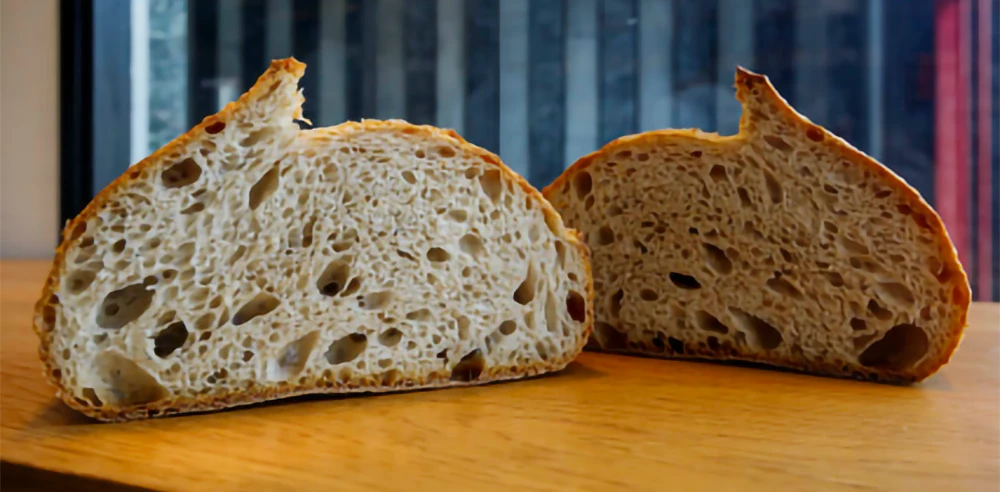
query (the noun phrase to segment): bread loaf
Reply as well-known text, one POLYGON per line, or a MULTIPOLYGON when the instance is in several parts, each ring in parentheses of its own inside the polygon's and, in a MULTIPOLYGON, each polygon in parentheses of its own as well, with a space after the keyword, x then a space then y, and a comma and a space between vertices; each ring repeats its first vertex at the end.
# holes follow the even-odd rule
POLYGON ((736 77, 737 97, 744 107, 738 135, 720 136, 693 130, 660 130, 620 138, 575 163, 543 192, 569 225, 583 232, 592 251, 596 318, 593 347, 608 351, 675 357, 750 361, 827 375, 891 382, 922 381, 948 361, 961 338, 971 294, 967 280, 940 218, 917 193, 888 169, 790 108, 765 77, 740 69, 736 77))
POLYGON ((579 353, 591 329, 592 297, 587 250, 540 194, 490 153, 468 143, 453 132, 396 121, 368 121, 300 131, 302 95, 296 87, 305 65, 291 59, 274 62, 248 93, 136 165, 106 188, 67 226, 34 316, 47 374, 68 406, 99 419, 116 420, 209 410, 310 393, 370 392, 464 385, 518 378, 561 369, 579 353))

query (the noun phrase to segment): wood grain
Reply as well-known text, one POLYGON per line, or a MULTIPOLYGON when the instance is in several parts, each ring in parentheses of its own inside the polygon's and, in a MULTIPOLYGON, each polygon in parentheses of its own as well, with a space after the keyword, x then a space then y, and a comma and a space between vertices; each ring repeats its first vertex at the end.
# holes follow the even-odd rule
POLYGON ((120 424, 96 424, 70 410, 53 397, 53 389, 43 381, 29 314, 48 264, 36 262, 1 262, 0 271, 0 455, 7 469, 27 467, 55 477, 84 476, 126 485, 171 490, 260 488, 266 490, 460 488, 563 490, 627 489, 960 490, 997 490, 1000 485, 1000 304, 974 304, 966 339, 951 364, 922 385, 899 387, 805 376, 787 372, 727 365, 586 354, 561 374, 531 380, 473 388, 347 398, 303 398, 225 412, 120 424))

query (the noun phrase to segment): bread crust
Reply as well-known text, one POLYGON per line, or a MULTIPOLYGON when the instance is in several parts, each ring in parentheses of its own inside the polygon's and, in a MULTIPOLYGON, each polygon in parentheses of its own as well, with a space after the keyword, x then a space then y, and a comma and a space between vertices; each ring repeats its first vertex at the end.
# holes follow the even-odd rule
MULTIPOLYGON (((60 272, 68 248, 80 239, 75 228, 88 222, 143 173, 162 171, 172 162, 165 157, 206 134, 206 129, 219 122, 223 122, 284 77, 300 78, 307 66, 293 58, 273 61, 250 90, 215 114, 204 118, 200 123, 133 166, 98 193, 79 215, 67 222, 56 250, 52 266, 34 310, 33 327, 40 340, 39 351, 46 379, 56 388, 57 395, 70 407, 90 417, 104 421, 122 421, 186 413, 203 412, 310 394, 376 393, 476 385, 522 378, 563 369, 579 354, 593 329, 593 286, 589 250, 578 231, 563 227, 563 239, 578 251, 585 268, 586 319, 573 351, 547 361, 523 366, 491 366, 475 381, 451 381, 448 371, 439 371, 422 377, 414 373, 404 374, 398 383, 389 385, 374 377, 356 378, 343 383, 325 379, 320 376, 299 384, 281 382, 267 387, 251 381, 245 389, 194 398, 174 398, 123 408, 106 404, 98 409, 77 400, 61 378, 61 371, 50 349, 57 327, 46 321, 46 310, 58 303, 57 292, 61 283, 60 272)), ((498 156, 468 142, 453 130, 424 125, 415 125, 399 120, 363 120, 359 122, 348 122, 332 127, 310 130, 318 135, 374 131, 397 132, 443 140, 453 144, 498 170, 505 180, 514 182, 540 206, 548 222, 562 224, 561 217, 540 192, 502 162, 498 156)), ((300 108, 294 118, 304 121, 300 108)))
MULTIPOLYGON (((941 218, 919 193, 890 169, 796 111, 776 90, 766 76, 738 67, 735 75, 736 97, 745 107, 751 98, 765 99, 803 130, 821 132, 825 142, 845 160, 860 166, 882 179, 883 183, 902 196, 913 206, 914 214, 926 217, 940 248, 940 261, 955 275, 949 282, 954 288, 951 303, 959 308, 960 314, 947 328, 947 346, 936 357, 927 359, 905 371, 866 369, 845 371, 844 367, 831 361, 815 362, 791 358, 785 359, 754 354, 724 342, 716 351, 710 348, 686 347, 683 354, 677 354, 668 349, 654 350, 601 348, 598 344, 588 344, 587 348, 616 353, 638 353, 659 357, 728 360, 754 362, 823 375, 891 383, 910 383, 922 381, 936 372, 949 361, 961 342, 967 322, 968 310, 971 300, 971 291, 967 277, 941 218)), ((754 129, 745 109, 738 134, 730 136, 723 136, 694 129, 665 129, 624 136, 610 142, 600 149, 580 158, 543 190, 543 195, 550 200, 579 173, 585 171, 599 158, 633 146, 654 146, 658 143, 683 139, 695 140, 703 144, 723 144, 744 139, 754 129)))

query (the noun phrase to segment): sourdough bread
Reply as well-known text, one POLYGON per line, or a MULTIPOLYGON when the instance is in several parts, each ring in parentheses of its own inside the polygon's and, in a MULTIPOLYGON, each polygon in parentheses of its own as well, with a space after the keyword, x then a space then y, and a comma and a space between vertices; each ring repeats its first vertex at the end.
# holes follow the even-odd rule
POLYGON ((309 393, 371 392, 474 384, 530 376, 564 367, 582 348, 593 323, 588 251, 539 193, 488 152, 466 142, 453 132, 396 121, 368 121, 300 131, 302 96, 296 85, 305 65, 290 59, 274 62, 248 93, 133 167, 104 190, 67 227, 36 310, 35 323, 48 376, 68 406, 102 420, 119 420, 216 409, 309 393))
POLYGON ((664 356, 752 361, 821 374, 891 382, 921 381, 947 362, 961 339, 970 298, 968 282, 940 218, 917 193, 888 169, 790 108, 765 77, 740 69, 736 77, 737 96, 744 108, 738 135, 722 137, 694 130, 662 130, 624 137, 579 160, 543 192, 571 226, 583 232, 592 250, 596 319, 592 346, 607 351, 664 356))

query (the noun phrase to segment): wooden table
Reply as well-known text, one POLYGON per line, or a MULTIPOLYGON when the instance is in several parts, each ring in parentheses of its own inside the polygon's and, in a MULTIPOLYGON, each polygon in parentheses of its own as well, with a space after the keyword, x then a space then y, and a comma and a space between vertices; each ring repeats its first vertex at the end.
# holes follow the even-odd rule
POLYGON ((218 413, 118 424, 95 424, 65 407, 42 378, 29 316, 47 267, 46 262, 0 262, 2 392, 0 453, 4 490, 19 484, 38 489, 41 484, 103 489, 113 485, 182 490, 370 489, 445 490, 464 488, 574 490, 617 489, 691 490, 793 489, 998 490, 1000 486, 1000 304, 975 304, 965 342, 950 365, 922 385, 901 387, 813 377, 778 371, 714 364, 586 354, 561 374, 532 380, 474 388, 350 398, 307 398, 218 413))

